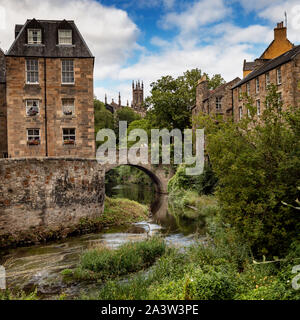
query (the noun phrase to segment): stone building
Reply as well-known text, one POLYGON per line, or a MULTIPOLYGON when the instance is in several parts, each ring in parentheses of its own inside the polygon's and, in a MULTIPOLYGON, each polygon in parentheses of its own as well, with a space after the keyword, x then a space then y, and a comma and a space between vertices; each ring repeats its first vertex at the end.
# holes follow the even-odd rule
POLYGON ((196 89, 196 104, 192 108, 192 114, 193 118, 201 112, 206 114, 221 115, 226 119, 230 118, 232 115, 232 89, 231 91, 232 86, 239 82, 242 79, 236 78, 233 80, 220 86, 214 90, 209 90, 208 81, 205 75, 198 81, 196 89))
MULTIPOLYGON (((135 112, 139 114, 143 118, 146 114, 146 110, 144 106, 144 86, 143 82, 137 81, 135 84, 133 80, 132 85, 132 101, 131 106, 135 112)), ((114 102, 113 98, 111 103, 107 103, 107 97, 105 94, 105 105, 106 109, 113 113, 114 113, 121 109, 125 107, 126 106, 122 106, 121 101, 121 95, 119 91, 118 102, 118 103, 114 102)), ((126 107, 129 107, 129 104, 127 100, 127 104, 126 107)))
POLYGON ((281 21, 274 30, 274 40, 259 59, 259 64, 253 65, 253 69, 240 81, 233 86, 233 108, 234 120, 238 121, 244 116, 249 113, 245 106, 246 100, 242 98, 245 93, 252 98, 257 109, 257 116, 259 117, 265 107, 265 101, 268 86, 272 83, 276 85, 281 100, 284 106, 300 106, 300 46, 295 46, 290 43, 286 36, 286 29, 281 21))
POLYGON ((31 19, 26 21, 24 25, 15 25, 15 40, 5 56, 6 62, 6 102, 5 111, 1 113, 1 118, 7 111, 7 139, 1 133, 1 146, 7 145, 7 151, 8 157, 28 157, 75 156, 89 158, 95 157, 94 120, 93 91, 93 78, 94 58, 74 22, 64 20, 60 21, 31 19))

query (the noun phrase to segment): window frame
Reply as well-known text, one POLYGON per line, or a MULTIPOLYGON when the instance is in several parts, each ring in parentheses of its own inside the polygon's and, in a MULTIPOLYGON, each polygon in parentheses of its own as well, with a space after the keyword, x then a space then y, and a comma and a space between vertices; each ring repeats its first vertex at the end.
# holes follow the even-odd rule
MULTIPOLYGON (((26 99, 25 104, 26 116, 31 117, 36 116, 40 114, 40 100, 38 99, 26 99), (37 107, 38 111, 35 115, 31 114, 33 115, 28 114, 29 107, 28 104, 29 100, 31 102, 35 102, 33 101, 37 102, 37 107)), ((31 107, 33 107, 32 105, 31 107)))
POLYGON ((76 143, 76 128, 72 127, 73 128, 66 127, 68 128, 62 128, 62 139, 63 145, 75 145, 76 143), (74 130, 74 134, 68 133, 64 133, 64 130, 74 130), (64 139, 65 136, 69 137, 69 138, 70 139, 64 139), (70 137, 73 136, 74 136, 74 139, 71 139, 70 137), (70 142, 71 141, 73 141, 73 143, 70 142), (66 142, 66 141, 70 141, 68 142, 66 142))
POLYGON ((41 142, 41 133, 40 128, 28 128, 26 129, 27 135, 27 145, 39 145, 41 142), (29 131, 30 130, 38 130, 38 134, 31 134, 30 136, 29 131), (32 141, 38 141, 38 143, 29 143, 32 141), (31 136, 34 139, 30 139, 31 136), (34 138, 38 137, 38 139, 36 139, 34 138))
POLYGON ((260 99, 257 99, 256 102, 257 115, 260 116, 261 114, 261 104, 260 99))
POLYGON ((255 80, 255 87, 256 93, 257 95, 260 91, 260 83, 259 78, 258 76, 255 80))
POLYGON ((75 99, 73 98, 62 98, 61 103, 62 101, 62 112, 63 116, 75 116, 75 99), (71 106, 72 110, 72 113, 70 114, 66 114, 64 110, 64 107, 68 107, 66 106, 71 106), (64 103, 69 102, 72 101, 72 105, 64 105, 64 103))
POLYGON ((266 84, 266 88, 271 84, 270 77, 270 72, 267 72, 265 75, 266 84))
POLYGON ((27 31, 27 43, 30 45, 37 45, 42 44, 42 30, 37 28, 28 28, 27 31), (38 38, 38 34, 37 36, 37 42, 34 42, 33 39, 33 35, 32 37, 32 41, 30 38, 30 33, 32 32, 36 32, 37 30, 40 34, 38 38), (39 41, 38 39, 39 38, 39 41))
POLYGON ((73 34, 72 29, 58 29, 58 44, 61 45, 72 45, 73 43, 73 34), (63 32, 69 32, 72 34, 68 37, 64 36, 60 36, 60 32, 61 33, 63 32), (72 43, 62 42, 61 43, 61 39, 67 39, 70 38, 71 42, 72 43))
POLYGON ((282 83, 282 72, 281 67, 280 67, 276 69, 276 75, 277 81, 277 85, 281 85, 282 83))
POLYGON ((219 96, 217 97, 216 98, 216 110, 217 112, 222 111, 222 98, 223 97, 219 96))
POLYGON ((241 120, 243 116, 243 108, 241 105, 239 108, 239 120, 241 120))
POLYGON ((25 62, 25 72, 26 80, 26 84, 39 84, 39 59, 33 58, 29 58, 31 59, 26 59, 25 62), (37 63, 37 70, 28 70, 28 62, 30 61, 36 61, 37 63), (28 75, 30 73, 32 74, 35 73, 37 74, 37 82, 32 82, 28 81, 28 75))
POLYGON ((246 85, 246 92, 249 97, 250 95, 250 82, 247 82, 246 85))
POLYGON ((74 85, 75 83, 75 73, 74 60, 72 59, 64 59, 62 60, 61 61, 61 83, 67 85, 74 85), (64 73, 71 73, 72 71, 73 77, 73 82, 66 82, 62 81, 65 79, 63 79, 64 77, 64 73), (71 71, 65 71, 63 70, 63 66, 64 62, 72 62, 73 64, 72 66, 73 70, 71 71))

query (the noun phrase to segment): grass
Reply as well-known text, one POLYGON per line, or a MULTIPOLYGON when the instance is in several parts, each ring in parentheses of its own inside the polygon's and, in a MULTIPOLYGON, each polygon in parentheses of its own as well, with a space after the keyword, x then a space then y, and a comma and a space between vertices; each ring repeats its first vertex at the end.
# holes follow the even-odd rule
POLYGON ((5 289, 7 290, 0 290, 0 300, 38 300, 37 293, 37 291, 36 290, 30 293, 26 293, 22 291, 20 291, 5 289))
POLYGON ((148 267, 156 261, 156 259, 164 254, 166 250, 165 242, 161 238, 155 237, 148 240, 137 242, 126 243, 116 250, 113 250, 103 247, 87 251, 81 257, 79 265, 74 271, 70 270, 64 270, 62 274, 67 278, 73 277, 71 278, 78 280, 99 280, 101 281, 117 277, 142 270, 148 267))
POLYGON ((135 201, 127 199, 119 198, 112 198, 106 197, 105 202, 104 212, 100 218, 103 224, 108 225, 120 225, 140 221, 148 217, 149 209, 146 205, 143 205, 135 201))
POLYGON ((84 299, 115 300, 146 300, 150 299, 161 300, 227 300, 231 299, 240 300, 300 300, 300 290, 293 290, 291 283, 295 276, 292 272, 292 267, 296 264, 293 258, 299 257, 300 244, 296 250, 292 250, 290 255, 283 261, 270 264, 254 264, 249 251, 243 242, 238 240, 230 229, 217 225, 215 232, 215 240, 209 245, 204 245, 200 242, 183 252, 173 248, 166 249, 164 254, 156 260, 146 274, 137 273, 131 275, 128 281, 124 282, 112 279, 106 282, 96 294, 90 295, 85 294, 79 298, 84 299), (220 241, 221 237, 225 241, 220 241))

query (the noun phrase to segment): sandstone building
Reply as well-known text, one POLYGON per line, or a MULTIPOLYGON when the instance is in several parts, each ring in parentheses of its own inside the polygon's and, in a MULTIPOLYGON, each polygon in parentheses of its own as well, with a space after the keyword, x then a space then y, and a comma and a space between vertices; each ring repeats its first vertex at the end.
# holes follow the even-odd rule
MULTIPOLYGON (((253 63, 252 68, 242 80, 233 86, 233 109, 234 121, 239 121, 242 117, 247 115, 248 111, 245 106, 246 101, 243 98, 243 94, 247 94, 254 101, 257 111, 258 118, 266 107, 265 100, 269 84, 275 84, 281 100, 284 106, 300 106, 300 46, 295 46, 291 44, 287 38, 287 31, 282 22, 276 25, 278 27, 274 29, 274 40, 259 59, 253 63)), ((244 62, 244 72, 246 71, 244 62)))
POLYGON ((73 21, 33 20, 27 20, 24 25, 15 25, 15 40, 5 56, 5 72, 4 85, 7 89, 3 97, 3 87, 0 67, 0 88, 1 92, 0 105, 0 141, 1 155, 11 157, 40 157, 74 156, 90 158, 95 157, 94 120, 93 91, 93 78, 94 58, 73 21))
POLYGON ((196 89, 196 104, 192 108, 192 116, 194 117, 201 112, 201 113, 217 115, 222 115, 224 119, 229 119, 232 115, 232 109, 233 105, 232 96, 232 86, 236 84, 242 79, 236 78, 233 80, 220 86, 214 90, 209 90, 208 81, 205 75, 198 81, 196 89))

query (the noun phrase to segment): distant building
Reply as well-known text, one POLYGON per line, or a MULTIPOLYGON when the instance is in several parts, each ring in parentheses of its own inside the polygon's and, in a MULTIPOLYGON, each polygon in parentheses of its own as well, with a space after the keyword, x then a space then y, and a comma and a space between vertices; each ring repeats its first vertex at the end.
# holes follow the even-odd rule
MULTIPOLYGON (((244 78, 233 86, 233 108, 234 120, 238 121, 245 116, 247 116, 248 111, 245 105, 246 101, 242 98, 242 94, 245 93, 254 100, 255 105, 257 109, 257 115, 259 118, 265 107, 265 101, 268 85, 275 84, 283 104, 283 106, 296 106, 300 107, 300 46, 294 46, 287 38, 287 31, 282 22, 277 24, 277 28, 274 29, 274 39, 258 60, 255 60, 252 67, 244 78)), ((245 71, 245 62, 244 64, 244 73, 245 71)))
POLYGON ((205 75, 198 81, 196 89, 196 104, 192 108, 192 114, 193 118, 200 113, 215 115, 222 115, 224 119, 229 119, 232 115, 233 102, 232 99, 232 92, 231 90, 232 86, 239 82, 242 79, 236 78, 233 80, 220 86, 214 90, 209 90, 208 81, 205 75))
POLYGON ((93 91, 93 78, 94 58, 78 29, 73 21, 35 20, 37 19, 27 20, 24 25, 15 25, 15 40, 4 58, 1 53, 0 65, 5 57, 6 63, 5 79, 3 76, 3 69, 0 67, 0 79, 6 83, 6 93, 3 97, 3 84, 0 85, 1 94, 0 103, 0 141, 1 154, 11 157, 63 156, 95 157, 93 91), (5 124, 7 128, 7 137, 4 132, 5 124), (6 103, 4 106, 3 101, 6 95, 6 103))
MULTIPOLYGON (((135 112, 139 114, 143 117, 146 115, 146 110, 144 106, 144 84, 139 81, 135 83, 134 84, 134 80, 132 83, 132 100, 131 107, 135 112)), ((105 94, 105 105, 106 109, 113 113, 114 113, 121 109, 125 107, 121 103, 121 95, 119 91, 118 102, 118 103, 114 102, 113 98, 111 103, 107 103, 107 97, 105 94)), ((126 107, 129 107, 129 104, 127 100, 127 104, 126 107)))

